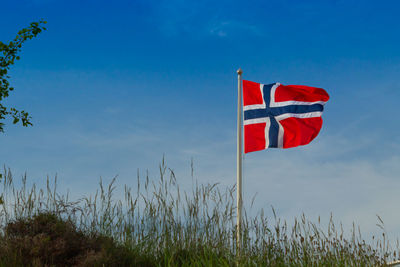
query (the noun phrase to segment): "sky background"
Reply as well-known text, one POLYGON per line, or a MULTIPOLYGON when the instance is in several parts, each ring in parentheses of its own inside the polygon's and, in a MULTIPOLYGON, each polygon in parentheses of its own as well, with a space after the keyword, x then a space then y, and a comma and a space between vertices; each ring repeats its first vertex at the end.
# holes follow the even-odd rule
POLYGON ((323 114, 324 124, 320 134, 310 145, 286 150, 270 150, 251 153, 244 158, 244 194, 247 207, 251 197, 257 194, 253 210, 276 208, 278 216, 290 221, 304 212, 308 218, 328 221, 331 213, 349 231, 353 222, 360 226, 365 237, 378 232, 376 214, 381 216, 392 239, 400 237, 400 129, 398 104, 400 96, 400 3, 396 1, 229 1, 139 0, 127 1, 1 0, 0 40, 6 42, 15 37, 17 31, 42 18, 46 20, 48 29, 23 47, 21 58, 12 68, 10 81, 16 89, 4 103, 30 112, 34 126, 26 129, 6 122, 5 133, 0 135, 0 164, 10 169, 18 179, 26 172, 29 181, 43 184, 46 178, 57 175, 60 192, 68 190, 77 197, 93 193, 101 176, 107 182, 117 175, 119 187, 125 184, 135 187, 137 169, 141 174, 148 170, 151 179, 158 180, 158 165, 164 155, 169 166, 176 171, 178 181, 185 189, 191 185, 190 162, 194 161, 194 177, 201 183, 217 183, 231 187, 236 181, 236 123, 237 83, 236 70, 241 66, 244 79, 262 83, 300 84, 325 88, 331 96, 323 114))

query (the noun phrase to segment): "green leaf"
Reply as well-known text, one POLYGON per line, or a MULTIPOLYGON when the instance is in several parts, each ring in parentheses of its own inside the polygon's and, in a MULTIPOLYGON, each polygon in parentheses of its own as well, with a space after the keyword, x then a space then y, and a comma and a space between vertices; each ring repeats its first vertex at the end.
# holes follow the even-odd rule
MULTIPOLYGON (((10 78, 7 73, 11 66, 14 64, 15 60, 20 60, 19 52, 21 52, 22 47, 25 41, 33 38, 46 29, 44 26, 47 22, 43 20, 36 22, 32 22, 29 27, 20 30, 17 35, 14 39, 7 43, 0 42, 0 101, 1 101, 9 96, 9 92, 13 91, 15 89, 10 86, 8 79, 10 78)), ((4 124, 2 121, 8 116, 13 116, 13 123, 15 124, 21 121, 23 126, 28 126, 33 124, 30 122, 31 118, 27 112, 23 111, 20 112, 16 109, 14 107, 8 108, 4 106, 0 103, 0 132, 4 132, 4 124)))

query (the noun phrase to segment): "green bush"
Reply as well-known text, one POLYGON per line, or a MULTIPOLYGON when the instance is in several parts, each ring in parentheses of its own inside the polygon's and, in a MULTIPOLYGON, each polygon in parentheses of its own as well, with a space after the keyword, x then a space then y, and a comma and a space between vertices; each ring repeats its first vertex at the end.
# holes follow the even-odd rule
POLYGON ((21 219, 8 223, 5 228, 4 234, 1 238, 0 242, 0 260, 4 265, 11 266, 118 266, 131 266, 132 263, 138 262, 135 257, 126 247, 119 245, 110 237, 86 234, 81 231, 71 222, 51 213, 41 213, 30 218, 21 219))

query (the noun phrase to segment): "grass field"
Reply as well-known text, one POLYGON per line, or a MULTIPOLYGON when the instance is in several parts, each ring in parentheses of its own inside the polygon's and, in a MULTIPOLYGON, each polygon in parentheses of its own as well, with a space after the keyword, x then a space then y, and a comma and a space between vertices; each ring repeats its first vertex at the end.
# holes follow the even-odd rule
POLYGON ((162 161, 159 168, 160 176, 156 182, 148 177, 137 177, 137 184, 133 189, 125 185, 123 197, 115 194, 116 183, 115 179, 106 186, 100 181, 96 194, 71 201, 68 195, 61 195, 57 192, 56 181, 47 181, 47 188, 38 188, 35 184, 28 187, 26 177, 22 177, 22 185, 17 188, 10 170, 5 169, 2 175, 2 194, 0 224, 1 228, 0 249, 0 266, 234 266, 238 265, 243 266, 386 266, 387 262, 399 259, 398 248, 391 248, 384 233, 379 237, 375 237, 371 244, 364 241, 357 227, 353 227, 351 234, 345 236, 342 227, 335 225, 332 219, 326 229, 322 229, 319 222, 311 222, 303 216, 290 226, 276 217, 267 218, 261 210, 255 217, 244 216, 243 246, 239 252, 236 245, 235 187, 223 188, 217 185, 194 183, 191 190, 187 191, 180 189, 173 171, 162 161))

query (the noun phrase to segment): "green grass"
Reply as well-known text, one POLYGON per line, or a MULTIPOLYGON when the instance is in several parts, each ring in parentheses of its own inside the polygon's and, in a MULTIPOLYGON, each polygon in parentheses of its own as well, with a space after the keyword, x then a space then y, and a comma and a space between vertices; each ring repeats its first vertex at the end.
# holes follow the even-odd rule
POLYGON ((350 235, 345 235, 341 226, 337 227, 331 219, 326 229, 322 229, 320 222, 312 223, 303 216, 290 225, 276 217, 267 218, 261 210, 255 218, 245 215, 243 229, 243 245, 239 252, 236 246, 236 210, 235 187, 222 188, 216 184, 202 185, 194 182, 191 190, 187 191, 180 189, 173 170, 169 169, 163 160, 159 168, 159 177, 156 183, 148 177, 137 177, 137 185, 133 188, 125 186, 122 194, 116 194, 115 178, 106 186, 100 181, 96 194, 76 200, 70 200, 68 194, 58 194, 56 179, 52 184, 47 178, 47 187, 39 189, 36 185, 28 186, 24 176, 20 187, 16 187, 10 170, 5 169, 1 182, 2 202, 0 206, 0 266, 7 266, 160 266, 236 266, 237 262, 241 266, 384 266, 388 262, 399 258, 398 249, 391 249, 384 233, 378 238, 374 238, 371 244, 364 241, 358 229, 354 225, 350 235))

